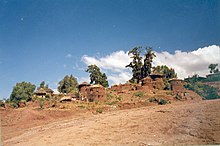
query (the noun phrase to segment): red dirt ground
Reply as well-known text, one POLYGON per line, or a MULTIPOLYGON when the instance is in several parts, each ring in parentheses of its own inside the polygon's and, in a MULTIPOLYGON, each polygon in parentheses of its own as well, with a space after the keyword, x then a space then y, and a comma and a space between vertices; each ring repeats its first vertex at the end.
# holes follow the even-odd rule
POLYGON ((220 100, 208 100, 210 101, 186 102, 180 102, 164 105, 159 105, 113 111, 105 112, 101 114, 94 114, 91 112, 80 112, 72 110, 57 110, 55 109, 39 110, 27 108, 19 109, 1 110, 0 112, 2 124, 2 137, 4 146, 21 145, 21 146, 28 145, 150 145, 168 145, 179 144, 183 145, 190 144, 220 144, 220 100))

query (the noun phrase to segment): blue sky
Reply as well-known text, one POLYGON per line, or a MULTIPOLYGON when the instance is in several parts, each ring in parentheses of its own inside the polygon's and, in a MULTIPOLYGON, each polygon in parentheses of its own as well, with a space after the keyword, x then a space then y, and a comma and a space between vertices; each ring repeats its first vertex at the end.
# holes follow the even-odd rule
POLYGON ((152 46, 156 52, 166 51, 172 54, 177 50, 188 52, 211 45, 220 45, 220 1, 216 0, 209 1, 193 0, 155 0, 65 0, 0 0, 0 98, 9 97, 13 87, 17 82, 26 81, 36 84, 38 86, 41 81, 46 81, 52 89, 56 88, 56 83, 68 74, 72 74, 78 78, 85 78, 89 75, 84 71, 87 65, 82 59, 83 55, 93 56, 100 58, 119 50, 127 51, 135 46, 152 46))

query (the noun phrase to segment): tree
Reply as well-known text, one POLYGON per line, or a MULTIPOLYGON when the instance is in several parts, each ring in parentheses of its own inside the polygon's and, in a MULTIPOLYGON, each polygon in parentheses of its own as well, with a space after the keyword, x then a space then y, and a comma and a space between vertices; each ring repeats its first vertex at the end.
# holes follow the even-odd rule
POLYGON ((143 47, 136 47, 134 48, 128 52, 128 55, 132 55, 131 58, 133 58, 132 62, 129 62, 131 63, 126 66, 127 67, 128 67, 132 69, 133 76, 131 80, 130 81, 134 83, 139 83, 142 78, 142 68, 143 64, 142 63, 142 59, 140 49, 143 47))
POLYGON ((163 66, 159 66, 153 67, 153 72, 157 72, 163 74, 165 79, 168 79, 166 80, 173 78, 177 78, 177 74, 176 74, 174 69, 172 68, 167 67, 166 65, 161 65, 163 66))
POLYGON ((142 68, 142 78, 144 78, 150 75, 151 74, 151 70, 152 66, 153 58, 156 57, 155 53, 153 52, 152 47, 146 47, 146 53, 144 55, 144 64, 142 68))
POLYGON ((217 64, 211 64, 207 67, 210 69, 210 73, 218 73, 219 71, 218 67, 217 69, 215 68, 219 65, 217 64))
POLYGON ((76 78, 72 75, 68 76, 67 74, 58 84, 59 84, 58 88, 57 88, 60 93, 76 93, 78 92, 78 88, 76 87, 78 87, 78 83, 76 78))
POLYGON ((90 84, 100 84, 105 87, 108 87, 109 85, 107 79, 107 77, 105 73, 101 73, 100 68, 98 66, 94 65, 89 65, 86 71, 86 72, 90 73, 90 84))
POLYGON ((49 85, 47 83, 45 86, 45 81, 43 81, 39 84, 41 85, 36 89, 44 88, 42 89, 48 89, 49 87, 49 85))
POLYGON ((154 57, 156 57, 156 56, 153 51, 151 47, 146 47, 146 52, 143 56, 143 57, 141 56, 141 50, 139 50, 143 47, 134 47, 130 52, 129 50, 128 55, 131 55, 131 57, 133 60, 125 67, 128 67, 132 69, 133 76, 131 80, 130 81, 134 83, 139 83, 141 79, 142 79, 150 75, 151 74, 152 62, 154 57), (143 59, 144 57, 144 63, 142 63, 142 57, 143 59))
POLYGON ((26 101, 30 101, 36 87, 35 85, 30 83, 31 82, 24 82, 24 81, 20 83, 16 83, 16 86, 14 86, 12 92, 10 96, 10 101, 13 101, 17 103, 21 101, 22 100, 26 101))
POLYGON ((44 88, 45 84, 45 81, 42 81, 40 84, 40 88, 44 88))

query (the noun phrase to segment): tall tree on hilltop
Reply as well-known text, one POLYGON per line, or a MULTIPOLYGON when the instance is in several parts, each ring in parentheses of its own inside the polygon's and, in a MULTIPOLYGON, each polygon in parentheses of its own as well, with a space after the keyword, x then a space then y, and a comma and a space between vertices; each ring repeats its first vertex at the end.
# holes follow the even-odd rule
POLYGON ((143 58, 141 55, 141 50, 139 50, 143 47, 136 47, 127 53, 132 56, 130 57, 133 59, 131 63, 125 67, 128 67, 132 69, 133 76, 131 80, 130 81, 134 83, 139 83, 141 79, 142 79, 150 75, 151 71, 153 58, 156 56, 153 51, 151 47, 146 47, 146 52, 143 56, 143 58), (145 63, 142 63, 142 57, 143 59, 144 57, 143 62, 145 63))
POLYGON ((78 87, 78 83, 76 78, 72 75, 68 76, 67 74, 58 84, 59 84, 58 89, 59 92, 62 93, 76 93, 78 92, 78 88, 76 87, 78 87))
POLYGON ((140 49, 143 47, 136 47, 134 48, 128 52, 128 55, 131 55, 132 60, 133 59, 131 63, 130 61, 130 65, 129 63, 126 67, 128 67, 132 69, 133 76, 131 80, 130 81, 134 83, 139 83, 142 78, 142 68, 143 64, 142 63, 142 59, 140 49))
POLYGON ((45 86, 45 81, 43 81, 40 83, 40 87, 38 88, 44 88, 45 86))
POLYGON ((156 57, 155 53, 153 52, 152 47, 146 47, 145 50, 146 48, 146 53, 144 55, 144 64, 142 68, 142 78, 144 78, 150 75, 151 73, 152 66, 153 58, 156 57))
POLYGON ((49 85, 47 83, 45 86, 45 81, 43 81, 39 84, 41 85, 37 88, 37 90, 41 88, 46 89, 50 88, 49 87, 49 85))
POLYGON ((100 68, 98 66, 94 65, 89 65, 86 71, 86 72, 90 73, 90 84, 100 84, 105 87, 108 87, 109 85, 107 79, 107 77, 105 73, 101 73, 100 68))

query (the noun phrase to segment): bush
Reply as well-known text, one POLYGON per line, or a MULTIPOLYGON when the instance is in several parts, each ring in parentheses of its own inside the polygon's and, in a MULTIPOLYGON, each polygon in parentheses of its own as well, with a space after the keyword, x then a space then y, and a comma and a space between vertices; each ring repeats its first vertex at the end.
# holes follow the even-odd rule
POLYGON ((40 109, 43 109, 44 103, 44 99, 42 98, 40 98, 39 103, 40 109))
POLYGON ((154 97, 150 98, 149 97, 149 102, 156 102, 158 100, 154 97))
POLYGON ((9 103, 10 107, 14 108, 18 108, 19 106, 19 104, 15 102, 11 102, 9 103))
POLYGON ((167 100, 163 99, 159 99, 158 104, 160 105, 164 105, 168 103, 167 100))
POLYGON ((98 109, 97 108, 96 113, 102 113, 104 111, 102 109, 98 109))
POLYGON ((4 102, 0 100, 0 107, 5 107, 5 103, 4 102))
POLYGON ((134 92, 134 96, 141 98, 144 96, 144 93, 140 91, 135 93, 134 92))
POLYGON ((116 101, 121 101, 122 99, 122 97, 120 95, 115 97, 116 99, 116 101))

